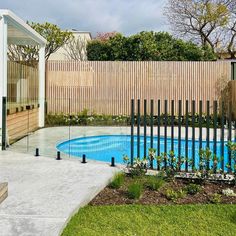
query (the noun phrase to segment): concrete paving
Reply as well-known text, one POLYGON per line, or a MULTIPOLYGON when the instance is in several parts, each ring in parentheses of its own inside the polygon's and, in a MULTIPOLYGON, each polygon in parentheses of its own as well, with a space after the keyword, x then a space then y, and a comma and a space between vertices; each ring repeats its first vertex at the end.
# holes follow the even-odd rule
POLYGON ((79 160, 73 159, 69 159, 58 161, 52 158, 44 157, 35 157, 31 155, 18 153, 10 151, 0 152, 0 182, 8 182, 9 186, 9 196, 0 206, 0 236, 51 236, 58 235, 70 217, 76 210, 90 201, 98 192, 104 188, 118 168, 113 168, 106 164, 92 161, 82 165, 79 160))

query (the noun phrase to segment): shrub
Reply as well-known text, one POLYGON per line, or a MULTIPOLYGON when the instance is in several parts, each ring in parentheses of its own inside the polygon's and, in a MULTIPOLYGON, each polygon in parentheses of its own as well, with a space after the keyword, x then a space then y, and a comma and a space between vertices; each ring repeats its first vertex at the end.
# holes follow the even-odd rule
POLYGON ((187 185, 184 189, 187 193, 191 195, 195 195, 196 193, 200 192, 202 188, 201 187, 200 185, 191 183, 192 184, 187 185))
POLYGON ((110 184, 109 185, 110 188, 117 189, 121 187, 124 182, 125 177, 124 173, 117 173, 114 177, 110 184))
POLYGON ((184 198, 186 196, 186 192, 183 190, 176 191, 172 189, 167 189, 165 195, 168 200, 170 200, 174 202, 178 199, 180 198, 184 198))
POLYGON ((211 194, 209 198, 210 202, 214 204, 218 204, 221 203, 222 199, 222 196, 220 194, 216 193, 212 194, 211 194))
POLYGON ((135 158, 133 165, 134 166, 130 166, 129 171, 131 176, 133 177, 138 176, 142 176, 146 174, 147 170, 147 164, 148 162, 146 158, 141 159, 139 158, 135 158))
POLYGON ((133 183, 129 185, 128 188, 128 197, 131 199, 139 199, 143 191, 143 186, 141 184, 137 183, 133 183))
POLYGON ((147 176, 146 180, 144 184, 146 185, 144 186, 151 190, 156 191, 161 187, 163 186, 164 182, 165 181, 161 178, 156 177, 158 176, 147 176))
POLYGON ((236 192, 235 194, 234 191, 228 188, 227 189, 223 189, 222 192, 223 195, 228 196, 236 196, 236 192))

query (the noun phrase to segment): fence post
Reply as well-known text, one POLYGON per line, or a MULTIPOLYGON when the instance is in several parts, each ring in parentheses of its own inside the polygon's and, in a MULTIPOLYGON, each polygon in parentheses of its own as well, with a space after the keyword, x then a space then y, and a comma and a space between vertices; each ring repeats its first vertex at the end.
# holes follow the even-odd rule
POLYGON ((188 100, 186 100, 185 109, 186 109, 185 111, 186 115, 185 126, 185 159, 186 157, 185 162, 185 170, 187 173, 188 169, 188 124, 189 120, 188 107, 188 100))
POLYGON ((137 104, 137 157, 140 158, 140 99, 138 99, 137 104))
POLYGON ((131 102, 131 164, 133 167, 134 153, 134 99, 132 99, 131 102))
MULTIPOLYGON (((210 101, 207 101, 207 110, 206 125, 206 147, 209 148, 210 148, 210 101)), ((207 170, 211 169, 210 168, 210 164, 208 160, 207 162, 207 170)))
MULTIPOLYGON (((200 99, 199 104, 199 124, 198 122, 199 126, 199 153, 202 148, 202 102, 200 99)), ((201 170, 202 169, 201 165, 199 165, 199 169, 201 170)), ((202 157, 198 157, 200 158, 199 162, 203 161, 201 159, 201 158, 202 157)))
POLYGON ((221 139, 220 137, 221 141, 221 168, 223 173, 225 168, 224 167, 224 135, 225 137, 224 130, 225 121, 224 118, 224 112, 225 106, 224 108, 224 103, 222 100, 221 109, 221 139))
MULTIPOLYGON (((179 100, 178 109, 178 159, 180 164, 181 162, 181 124, 182 120, 181 122, 182 114, 182 100, 179 100)), ((179 172, 181 169, 181 164, 179 167, 179 172)))
MULTIPOLYGON (((150 135, 151 133, 150 142, 150 147, 153 148, 153 119, 154 113, 153 115, 154 111, 153 112, 154 108, 154 102, 155 101, 151 100, 150 107, 150 135)), ((150 164, 150 168, 153 169, 153 160, 151 160, 150 164)))
POLYGON ((171 103, 171 151, 174 151, 174 100, 172 100, 171 103))
MULTIPOLYGON (((232 139, 232 99, 229 103, 228 114, 228 141, 229 143, 232 139)), ((231 172, 232 170, 232 164, 231 155, 231 151, 232 150, 228 149, 228 163, 229 165, 228 172, 231 172)))
POLYGON ((195 102, 193 99, 192 104, 192 170, 196 169, 195 168, 195 102))
POLYGON ((146 151, 147 147, 146 133, 147 129, 147 125, 146 121, 147 123, 146 117, 147 119, 146 115, 147 117, 147 101, 145 98, 144 103, 144 158, 146 158, 147 154, 147 149, 146 151))
MULTIPOLYGON (((158 106, 157 108, 158 112, 157 116, 158 114, 157 121, 157 155, 160 156, 160 127, 161 123, 160 125, 161 121, 160 113, 161 103, 159 99, 158 101, 158 106)), ((157 170, 160 170, 160 163, 157 163, 157 170)))
MULTIPOLYGON (((167 131, 168 115, 168 102, 166 99, 164 102, 164 115, 165 119, 164 117, 165 122, 164 127, 164 151, 167 156, 167 131)), ((164 162, 164 166, 166 170, 167 164, 167 160, 165 158, 164 162)))
POLYGON ((6 150, 6 97, 2 97, 2 150, 6 150))

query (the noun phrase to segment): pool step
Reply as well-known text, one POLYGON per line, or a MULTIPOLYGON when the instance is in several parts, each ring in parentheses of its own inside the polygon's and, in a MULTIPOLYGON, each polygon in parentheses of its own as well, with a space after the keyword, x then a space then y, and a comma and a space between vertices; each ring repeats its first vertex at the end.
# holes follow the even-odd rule
POLYGON ((8 194, 8 183, 6 182, 2 183, 0 183, 0 204, 7 198, 8 194))

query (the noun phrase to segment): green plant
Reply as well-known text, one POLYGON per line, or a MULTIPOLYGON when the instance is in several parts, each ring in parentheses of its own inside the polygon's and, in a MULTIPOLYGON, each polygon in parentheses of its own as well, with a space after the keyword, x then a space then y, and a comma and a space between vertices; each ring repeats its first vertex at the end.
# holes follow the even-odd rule
POLYGON ((134 161, 133 166, 128 166, 130 174, 132 177, 139 176, 144 176, 147 171, 147 166, 148 162, 146 158, 141 159, 139 158, 135 158, 134 161))
POLYGON ((192 184, 187 185, 184 189, 187 193, 191 195, 195 195, 196 193, 200 192, 202 188, 201 187, 200 185, 191 183, 192 184))
POLYGON ((163 162, 163 166, 162 170, 165 172, 166 176, 168 179, 172 179, 175 175, 178 171, 179 172, 181 166, 184 162, 184 158, 177 158, 174 152, 175 151, 170 151, 168 154, 164 152, 165 153, 161 153, 161 156, 157 156, 155 157, 157 161, 159 167, 162 161, 163 162))
POLYGON ((214 204, 218 204, 222 202, 222 196, 220 194, 216 193, 212 194, 209 196, 209 198, 210 202, 214 204))
POLYGON ((133 183, 128 186, 128 191, 127 193, 129 198, 132 199, 138 199, 140 198, 143 191, 143 187, 142 184, 138 183, 133 183))
POLYGON ((110 184, 109 185, 110 188, 117 189, 121 187, 124 182, 125 177, 124 173, 120 172, 121 173, 117 173, 114 177, 110 184))
POLYGON ((167 189, 165 193, 165 195, 167 199, 173 201, 174 203, 177 199, 182 198, 184 198, 186 196, 186 192, 183 190, 182 189, 178 191, 176 191, 172 189, 167 189))
POLYGON ((165 182, 162 178, 158 178, 157 176, 146 176, 146 180, 144 184, 146 188, 150 189, 151 190, 156 191, 161 187, 162 187, 165 182))

